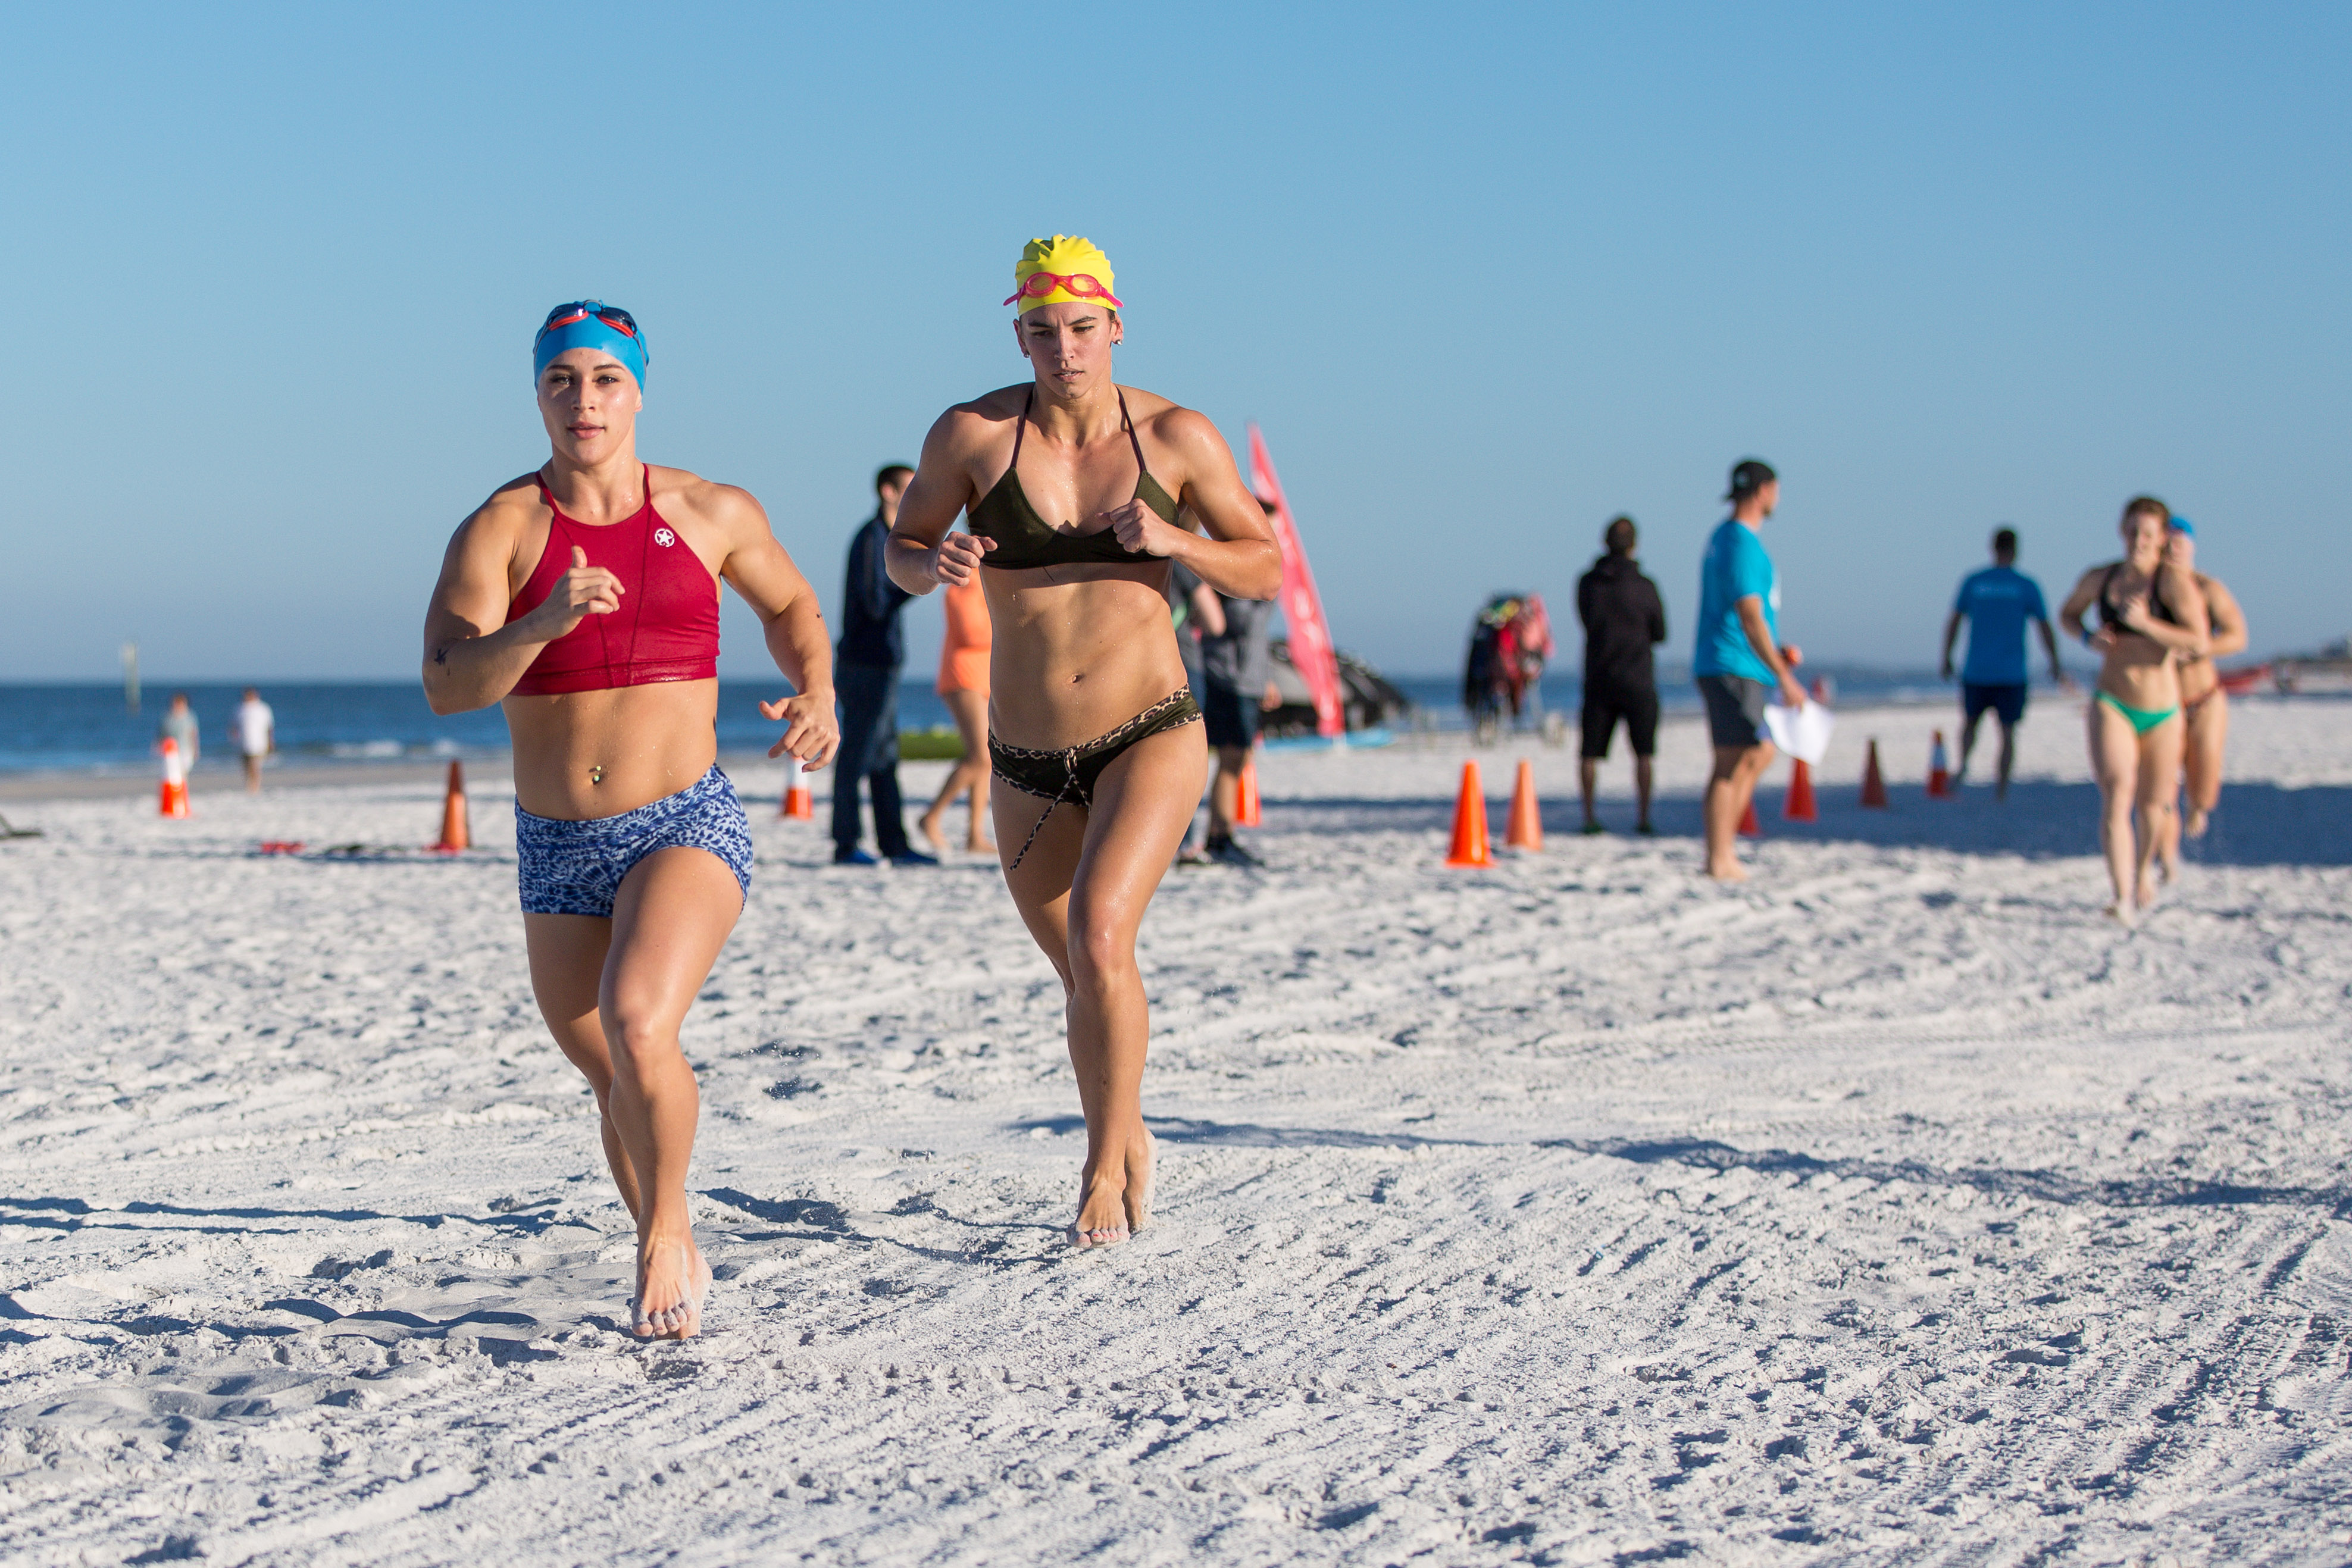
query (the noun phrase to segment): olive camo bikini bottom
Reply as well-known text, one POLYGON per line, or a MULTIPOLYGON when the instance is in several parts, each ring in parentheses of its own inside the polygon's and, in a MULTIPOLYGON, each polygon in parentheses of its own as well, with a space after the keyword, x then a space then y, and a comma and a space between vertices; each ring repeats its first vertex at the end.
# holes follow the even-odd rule
POLYGON ((993 777, 1012 788, 1051 802, 1008 869, 1015 869, 1056 807, 1066 800, 1090 808, 1094 789, 1105 769, 1129 747, 1148 737, 1201 721, 1202 716, 1188 686, 1169 695, 1104 735, 1066 748, 1035 749, 1007 745, 991 735, 988 743, 993 777))

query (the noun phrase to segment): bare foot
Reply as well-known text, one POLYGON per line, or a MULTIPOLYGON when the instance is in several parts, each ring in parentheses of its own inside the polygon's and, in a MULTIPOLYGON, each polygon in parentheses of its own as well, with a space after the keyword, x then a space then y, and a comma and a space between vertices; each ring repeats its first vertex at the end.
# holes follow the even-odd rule
POLYGON ((1732 883, 1743 882, 1748 879, 1748 873, 1738 861, 1733 860, 1719 865, 1712 864, 1707 868, 1706 875, 1718 882, 1732 883))
POLYGON ((2144 912, 2153 907, 2158 902, 2159 887, 2156 881, 2143 875, 2138 882, 2136 890, 2136 902, 2139 910, 2144 912))
POLYGON ((919 831, 930 846, 935 853, 944 856, 948 853, 949 845, 940 831, 938 815, 927 811, 919 821, 919 831))
POLYGON ((1147 1131, 1144 1137, 1139 1168, 1130 1155, 1128 1187, 1124 1196, 1124 1204, 1130 1232, 1140 1232, 1150 1221, 1156 1167, 1156 1142, 1147 1131))
POLYGON ((699 1330, 701 1312, 710 1287, 712 1275, 689 1234, 675 1239, 642 1239, 638 1262, 638 1281, 632 1331, 639 1338, 687 1339, 699 1330))
POLYGON ((1131 1238, 1131 1227, 1128 1218, 1124 1180, 1115 1185, 1107 1177, 1097 1177, 1087 1182, 1076 1222, 1069 1229, 1071 1246, 1081 1249, 1123 1243, 1131 1238))
POLYGON ((2131 927, 2136 924, 2137 913, 2124 903, 2119 901, 2107 905, 2104 913, 2107 918, 2126 927, 2131 927))
POLYGON ((2201 839, 2206 833, 2209 824, 2209 815, 2204 810, 2192 808, 2188 815, 2184 827, 2185 836, 2191 840, 2201 839))
POLYGON ((967 841, 966 852, 976 855, 992 855, 996 853, 996 847, 992 841, 976 838, 967 841))

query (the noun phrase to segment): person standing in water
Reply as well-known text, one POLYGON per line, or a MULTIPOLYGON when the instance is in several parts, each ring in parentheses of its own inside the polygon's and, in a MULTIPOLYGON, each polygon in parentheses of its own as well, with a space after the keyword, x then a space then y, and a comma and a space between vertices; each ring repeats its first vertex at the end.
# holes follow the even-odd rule
POLYGON ((2106 915, 2127 925, 2157 900, 2154 862, 2168 832, 2182 768, 2183 738, 2179 664, 2205 653, 2210 633, 2204 594, 2193 573, 2167 560, 2169 510, 2154 497, 2139 497, 2126 505, 2119 528, 2128 550, 2124 559, 2094 567, 2084 574, 2060 611, 2061 621, 2104 657, 2087 721, 2091 762, 2102 793, 2101 841, 2114 895, 2106 915), (2080 625, 2081 615, 2095 605, 2101 621, 2095 632, 2080 625))
POLYGON ((1748 459, 1735 465, 1726 499, 1733 503, 1732 516, 1716 528, 1705 552, 1694 675, 1707 713, 1715 759, 1704 801, 1707 876, 1723 881, 1743 881, 1748 876, 1736 853, 1738 827, 1776 749, 1765 730, 1764 707, 1776 687, 1784 706, 1801 708, 1806 695, 1790 670, 1800 658, 1798 650, 1779 645, 1777 618, 1780 597, 1776 570, 1758 535, 1776 507, 1779 491, 1776 473, 1762 461, 1748 459))
POLYGON ((1989 709, 1996 715, 2001 731, 1995 798, 2005 800, 2014 761, 2014 731, 2023 715, 2029 695, 2025 632, 2028 621, 2039 626, 2053 683, 2072 690, 2060 662, 2057 643, 2039 583, 2013 568, 2019 547, 2015 530, 2003 526, 1991 538, 1994 564, 1964 579, 1945 628, 1940 665, 1942 678, 1949 680, 1954 673, 1952 653, 1962 621, 1969 625, 1969 649, 1961 671, 1964 719, 1957 781, 1965 778, 1982 717, 1989 709))
POLYGON ((699 1103, 695 1077, 679 1047, 679 1028, 744 904, 751 869, 751 840, 732 784, 715 764, 719 582, 730 583, 762 621, 769 653, 797 695, 760 707, 785 731, 771 752, 820 767, 835 748, 832 658, 816 599, 747 491, 638 460, 635 438, 647 362, 644 335, 628 312, 591 299, 556 307, 534 339, 534 386, 551 455, 539 469, 503 485, 457 528, 425 616, 423 684, 433 712, 446 715, 502 704, 513 744, 519 884, 533 992, 555 1041, 587 1080, 599 1107, 604 1156, 637 1234, 634 1333, 682 1339, 697 1332, 711 1277, 691 1234, 685 1189, 699 1103))
POLYGON ((1108 256, 1085 238, 1032 239, 1014 267, 1015 341, 1032 378, 950 408, 931 428, 892 536, 891 576, 914 594, 979 577, 991 610, 992 811, 1008 887, 1024 921, 1065 985, 1068 1045, 1088 1133, 1072 1244, 1086 1248, 1124 1241, 1149 1216, 1154 1150, 1139 1105, 1150 1020, 1134 946, 1147 905, 1187 829, 1205 778, 1206 748, 1165 596, 1171 562, 1182 562, 1216 591, 1237 598, 1272 599, 1280 584, 1279 551, 1217 428, 1202 414, 1111 379, 1124 322, 1108 256), (1177 525, 1180 506, 1205 527, 1205 537, 1177 525), (968 517, 970 534, 949 532, 960 513, 968 517))
POLYGON ((2249 642, 2247 623, 2235 596, 2220 580, 2195 570, 2196 529, 2189 518, 2175 516, 2170 519, 2167 550, 2167 565, 2193 578, 2204 596, 2211 631, 2204 654, 2181 659, 2179 668, 2185 721, 2184 751, 2187 810, 2185 827, 2176 810, 2158 857, 2168 878, 2177 874, 2182 834, 2192 840, 2203 838, 2219 801, 2229 725, 2229 695, 2222 687, 2215 661, 2244 651, 2249 642))
POLYGON ((1668 636, 1663 604, 1656 584, 1641 571, 1634 556, 1639 538, 1633 519, 1622 515, 1612 519, 1602 533, 1605 552, 1578 581, 1577 608, 1585 633, 1579 776, 1586 835, 1603 831, 1595 811, 1599 763, 1607 758, 1615 729, 1622 719, 1633 757, 1638 810, 1637 833, 1654 834, 1651 813, 1659 700, 1655 684, 1654 648, 1668 636))
POLYGON ((946 811, 958 797, 969 793, 971 802, 966 844, 967 853, 994 852, 985 829, 989 793, 987 753, 990 650, 992 633, 983 587, 976 580, 945 586, 942 601, 945 622, 937 691, 957 726, 964 752, 918 826, 936 852, 945 855, 948 846, 940 826, 946 811))

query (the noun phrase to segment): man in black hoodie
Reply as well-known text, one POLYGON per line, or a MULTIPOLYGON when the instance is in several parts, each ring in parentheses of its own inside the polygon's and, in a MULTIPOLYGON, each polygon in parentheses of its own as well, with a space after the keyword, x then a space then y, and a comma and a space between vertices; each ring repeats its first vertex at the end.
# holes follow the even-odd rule
POLYGON ((1651 820, 1653 767, 1659 707, 1652 648, 1668 635, 1657 586, 1639 570, 1633 556, 1638 535, 1633 518, 1621 515, 1609 522, 1602 536, 1607 551, 1578 582, 1578 612, 1586 632, 1580 773, 1585 834, 1603 831, 1593 810, 1599 761, 1607 757, 1616 724, 1622 718, 1634 756, 1640 834, 1654 833, 1651 820))

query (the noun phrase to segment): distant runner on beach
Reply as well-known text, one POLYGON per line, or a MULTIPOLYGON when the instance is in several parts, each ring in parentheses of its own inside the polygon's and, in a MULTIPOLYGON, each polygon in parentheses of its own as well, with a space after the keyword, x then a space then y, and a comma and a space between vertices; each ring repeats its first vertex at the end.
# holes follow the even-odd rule
POLYGON ((2002 526, 1991 537, 1994 564, 1964 579, 1945 627, 1940 666, 1943 679, 1953 677, 1952 652, 1963 620, 1969 624, 1969 648, 1961 672, 1963 719, 1958 777, 1964 780, 1983 715, 1993 710, 2000 728, 1996 799, 2005 799, 2014 763, 2014 728, 2021 720, 2029 696, 2025 632, 2029 620, 2039 626, 2053 683, 2072 688, 2060 663, 2056 639, 2039 583, 2014 569, 2019 541, 2013 528, 2002 526))
POLYGON ((423 685, 436 715, 502 704, 513 743, 519 883, 533 991, 554 1040, 588 1081, 600 1108, 604 1158, 638 1231, 634 1333, 678 1339, 697 1333, 711 1277, 691 1235, 684 1187, 696 1130, 698 1088, 677 1040, 681 1024, 745 903, 752 862, 749 830, 732 784, 715 764, 719 581, 729 582, 763 622, 770 653, 798 695, 760 708, 786 730, 771 752, 822 766, 836 745, 831 653, 815 598, 748 492, 638 461, 634 434, 648 362, 642 331, 625 310, 581 300, 552 310, 534 340, 534 386, 552 455, 538 470, 505 484, 457 528, 425 620, 423 685))
POLYGON ((2205 599, 2193 573, 2167 561, 2169 512, 2161 501, 2140 496, 2126 504, 2119 528, 2128 550, 2124 559, 2094 567, 2084 573, 2059 612, 2062 622, 2105 658, 2088 716, 2089 755, 2103 796, 2100 837, 2114 894, 2107 915, 2127 925, 2156 900, 2153 863, 2168 831, 2181 771, 2183 741, 2178 664, 2205 652, 2209 632, 2205 599), (2101 621, 2096 632, 2082 627, 2081 616, 2095 605, 2101 621), (2140 825, 2136 840, 2133 818, 2136 805, 2140 825))
POLYGON ((1225 443, 1211 421, 1159 395, 1114 383, 1111 359, 1125 329, 1108 259, 1088 240, 1058 235, 1029 242, 1014 269, 1015 341, 1034 378, 950 408, 931 428, 892 536, 891 576, 914 594, 980 577, 992 618, 991 755, 997 786, 991 801, 1008 887, 1027 927, 1066 986, 1068 1046, 1089 1135, 1071 1242, 1083 1248, 1123 1241, 1148 1218, 1154 1150, 1139 1106, 1150 1019, 1133 946, 1148 904, 1189 826, 1206 773, 1201 717, 1177 646, 1166 591, 1171 561, 1186 564, 1210 587, 1231 597, 1270 600, 1279 589, 1281 560, 1260 506, 1243 484, 1225 443), (1207 538, 1176 526, 1180 506, 1206 526, 1207 538), (971 533, 949 532, 961 512, 971 533))
POLYGON ((2181 659, 2179 671, 2185 715, 2184 767, 2188 809, 2185 828, 2176 811, 2158 855, 2167 877, 2177 874, 2181 834, 2192 840, 2203 837, 2219 802, 2229 726, 2229 699, 2215 662, 2242 652, 2249 643, 2248 627, 2241 606, 2226 585, 2195 569, 2196 530, 2189 519, 2175 516, 2170 521, 2166 559, 2169 566, 2192 577, 2205 596, 2210 633, 2204 654, 2181 659))
POLYGON ((1777 618, 1780 597, 1776 570, 1758 535, 1778 504, 1777 474, 1765 463, 1750 458, 1734 465, 1726 499, 1732 503, 1732 516, 1715 528, 1704 555, 1694 677, 1706 708, 1715 760, 1704 800, 1707 875, 1721 881, 1744 881, 1748 873, 1736 856, 1737 830, 1775 749, 1765 729, 1764 707, 1774 694, 1788 706, 1801 707, 1807 695, 1791 672, 1800 651, 1780 646, 1777 618))
POLYGON ((1654 834, 1651 813, 1659 702, 1654 675, 1654 645, 1666 640, 1667 627, 1657 585, 1642 572, 1634 557, 1639 537, 1633 518, 1621 515, 1606 525, 1602 538, 1606 551, 1579 580, 1576 603, 1586 638, 1583 667, 1580 773, 1584 834, 1597 834, 1603 831, 1594 810, 1599 763, 1607 758, 1616 727, 1622 719, 1633 757, 1638 811, 1636 832, 1654 834))

